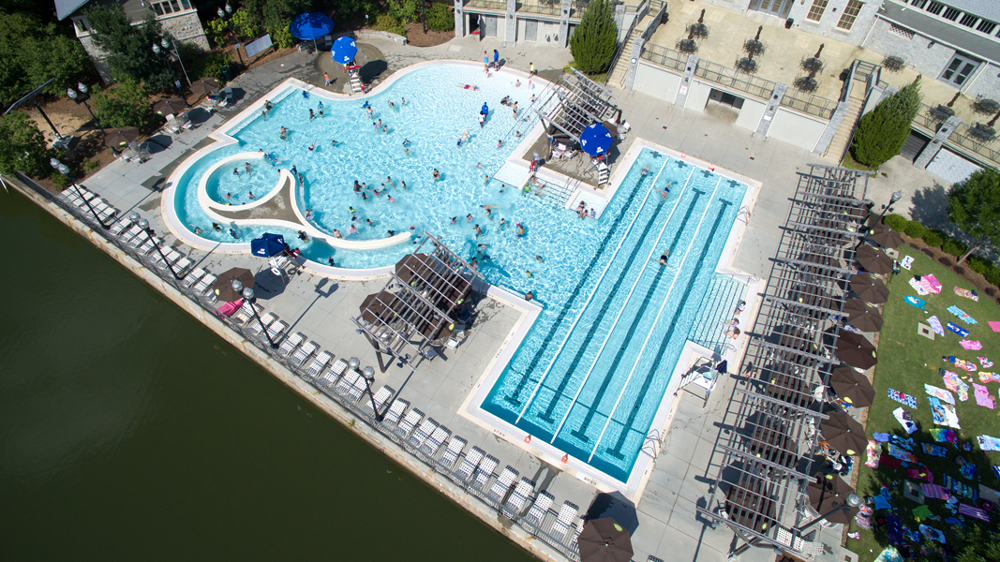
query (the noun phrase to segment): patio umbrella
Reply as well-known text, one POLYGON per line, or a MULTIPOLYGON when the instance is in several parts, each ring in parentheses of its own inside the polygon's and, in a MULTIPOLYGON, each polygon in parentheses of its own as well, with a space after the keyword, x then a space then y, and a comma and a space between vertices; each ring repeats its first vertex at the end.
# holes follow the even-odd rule
POLYGON ((105 146, 116 147, 121 145, 125 145, 137 139, 140 131, 135 127, 121 127, 108 132, 105 139, 105 146))
POLYGON ((883 247, 890 248, 895 248, 903 244, 903 239, 898 233, 885 224, 878 224, 870 230, 871 239, 883 247))
POLYGON ((253 255, 266 258, 271 257, 284 251, 286 246, 282 235, 270 233, 264 233, 258 238, 251 240, 251 250, 253 255))
POLYGON ((883 324, 883 319, 877 308, 864 302, 862 299, 856 298, 846 300, 843 311, 848 317, 849 322, 858 329, 865 332, 875 332, 880 330, 883 324))
POLYGON ((865 273, 852 276, 850 282, 850 286, 857 296, 867 302, 873 304, 882 304, 888 301, 889 290, 882 281, 874 278, 870 275, 865 273))
POLYGON ((585 521, 583 529, 578 538, 578 545, 581 562, 629 562, 633 554, 633 549, 629 532, 612 518, 585 521))
POLYGON ((829 480, 823 479, 812 482, 808 486, 807 491, 811 506, 829 522, 846 524, 858 513, 858 508, 850 505, 847 499, 856 492, 841 477, 835 477, 829 480))
POLYGON ((252 287, 255 283, 253 274, 250 270, 242 268, 233 268, 219 275, 213 286, 214 291, 218 299, 227 302, 232 302, 242 298, 242 294, 234 289, 232 285, 233 280, 238 280, 244 288, 252 287))
POLYGON ((843 362, 857 368, 865 370, 870 368, 877 363, 877 354, 874 346, 868 339, 861 335, 850 332, 842 331, 838 338, 835 350, 837 354, 843 362))
POLYGON ((831 373, 829 384, 838 397, 848 402, 855 407, 867 407, 872 405, 875 393, 874 388, 864 375, 851 367, 844 366, 836 369, 831 373))
POLYGON ((584 518, 586 520, 598 520, 604 518, 611 518, 622 527, 631 534, 635 533, 638 527, 638 520, 634 503, 624 497, 620 491, 608 493, 600 493, 595 497, 584 518))
POLYGON ((347 36, 340 36, 333 44, 331 51, 331 55, 335 63, 347 65, 355 59, 358 50, 354 39, 347 36))
POLYGON ((869 245, 864 245, 856 252, 856 258, 863 268, 868 271, 875 274, 885 274, 892 271, 892 259, 881 250, 869 245))
POLYGON ((863 426, 852 418, 844 411, 836 411, 820 424, 820 429, 826 442, 833 448, 847 456, 854 456, 867 447, 867 442, 863 426))
POLYGON ((187 106, 186 101, 178 97, 172 97, 161 100, 154 105, 154 111, 161 115, 166 115, 177 114, 184 110, 187 106))
POLYGON ((584 151, 591 156, 604 155, 612 143, 614 137, 602 124, 594 123, 585 128, 580 136, 580 143, 584 151))
POLYGON ((193 82, 190 87, 191 93, 197 96, 209 95, 219 89, 219 84, 217 79, 210 77, 206 77, 193 82))
POLYGON ((289 32, 298 39, 314 41, 314 49, 316 46, 315 39, 327 35, 333 30, 334 22, 327 16, 319 12, 308 12, 296 16, 291 22, 289 26, 289 32))

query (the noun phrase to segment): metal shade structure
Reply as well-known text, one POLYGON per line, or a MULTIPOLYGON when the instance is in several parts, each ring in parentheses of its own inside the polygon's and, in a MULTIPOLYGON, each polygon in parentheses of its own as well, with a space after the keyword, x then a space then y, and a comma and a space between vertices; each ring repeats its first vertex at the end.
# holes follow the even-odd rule
POLYGON ((334 41, 331 50, 331 55, 334 62, 344 65, 350 64, 356 57, 358 50, 354 39, 347 36, 342 36, 334 41))
POLYGON ((582 148, 588 155, 595 156, 605 154, 613 142, 614 138, 608 129, 599 123, 593 123, 585 128, 581 133, 579 141, 582 148))
POLYGON ((844 363, 863 370, 867 370, 877 364, 877 354, 874 345, 866 338, 862 335, 850 332, 841 332, 838 339, 835 349, 837 354, 844 363))
POLYGON ((126 145, 131 142, 136 140, 139 135, 139 128, 127 126, 111 130, 107 134, 104 140, 105 145, 111 147, 118 147, 122 145, 126 145))
POLYGON ((867 407, 872 405, 875 393, 873 386, 863 374, 850 367, 844 366, 836 369, 832 372, 829 381, 830 388, 836 393, 838 397, 856 407, 867 407))
POLYGON ((270 233, 264 233, 258 238, 251 240, 251 253, 256 256, 268 258, 285 251, 285 242, 282 235, 270 233))
POLYGON ((193 82, 190 87, 191 93, 197 96, 203 96, 211 94, 219 89, 219 83, 217 79, 210 77, 206 77, 193 82))
POLYGON ((857 250, 856 257, 858 262, 865 270, 878 275, 885 274, 891 272, 893 260, 883 251, 872 246, 864 245, 857 250))
POLYGON ((185 100, 178 97, 172 97, 161 100, 154 105, 153 109, 160 115, 164 115, 178 114, 188 106, 185 100))
POLYGON ((578 143, 584 130, 590 125, 607 121, 620 122, 621 110, 612 103, 613 95, 610 89, 588 78, 574 69, 570 73, 564 74, 560 82, 549 89, 549 95, 540 97, 532 107, 546 127, 547 134, 551 137, 563 134, 578 143))
POLYGON ((870 230, 870 239, 874 241, 883 247, 890 248, 896 248, 904 243, 903 238, 895 231, 885 224, 877 224, 870 230))
POLYGON ((881 280, 877 279, 866 273, 862 273, 853 276, 850 281, 850 287, 860 299, 872 304, 881 304, 888 302, 889 290, 881 280))
POLYGON ((866 449, 867 443, 864 427, 845 412, 841 411, 835 411, 825 420, 820 423, 820 430, 828 444, 842 454, 849 456, 855 456, 866 449))
POLYGON ((843 310, 852 326, 864 332, 876 332, 880 330, 884 322, 880 312, 873 306, 858 298, 846 300, 843 310))
POLYGON ((744 472, 741 480, 727 491, 725 508, 729 518, 741 525, 762 534, 776 524, 775 503, 768 488, 768 482, 763 478, 757 477, 744 472))
POLYGON ((227 302, 233 302, 243 298, 241 291, 245 288, 251 288, 256 283, 253 274, 250 270, 242 268, 233 268, 219 275, 213 286, 214 291, 218 299, 227 302), (233 280, 238 280, 242 285, 241 290, 237 291, 233 286, 233 280))
POLYGON ((629 532, 612 518, 599 519, 586 521, 582 530, 577 540, 581 562, 629 562, 634 553, 629 532))
POLYGON ((807 492, 811 506, 825 519, 831 523, 846 524, 857 514, 858 508, 849 504, 849 497, 856 492, 841 478, 836 476, 831 479, 821 478, 809 484, 807 492))

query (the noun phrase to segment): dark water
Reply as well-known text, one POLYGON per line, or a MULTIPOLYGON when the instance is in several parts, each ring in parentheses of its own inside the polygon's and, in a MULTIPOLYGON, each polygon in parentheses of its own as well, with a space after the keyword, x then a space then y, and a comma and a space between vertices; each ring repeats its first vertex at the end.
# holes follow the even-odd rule
POLYGON ((427 560, 530 561, 529 555, 411 476, 332 421, 21 195, 0 193, 0 240, 4 240, 0 319, 0 559, 17 560, 427 560))

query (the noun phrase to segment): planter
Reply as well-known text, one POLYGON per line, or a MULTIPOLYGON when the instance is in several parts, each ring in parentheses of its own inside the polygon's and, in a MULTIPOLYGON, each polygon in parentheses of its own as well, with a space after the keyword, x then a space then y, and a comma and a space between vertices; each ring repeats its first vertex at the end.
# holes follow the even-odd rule
POLYGON ((757 62, 752 59, 753 58, 745 57, 738 60, 735 65, 736 69, 740 71, 745 73, 752 74, 756 72, 758 68, 757 62))

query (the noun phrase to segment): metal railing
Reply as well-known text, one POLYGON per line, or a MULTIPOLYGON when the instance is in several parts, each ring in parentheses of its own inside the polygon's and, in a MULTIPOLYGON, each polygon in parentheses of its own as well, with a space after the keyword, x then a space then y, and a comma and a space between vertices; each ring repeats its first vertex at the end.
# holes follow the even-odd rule
MULTIPOLYGON (((84 224, 91 226, 93 232, 156 275, 162 283, 169 285, 190 301, 219 320, 228 328, 289 371, 319 390, 326 396, 384 439, 389 441, 461 489, 469 496, 502 513, 504 507, 498 500, 487 494, 496 473, 490 474, 482 488, 473 487, 470 481, 463 480, 436 459, 445 444, 430 454, 412 444, 392 427, 375 419, 375 413, 364 399, 366 393, 356 400, 337 391, 335 384, 322 384, 305 371, 308 360, 301 365, 293 363, 291 359, 269 346, 263 335, 252 332, 248 327, 254 325, 253 320, 243 325, 219 313, 215 306, 193 290, 197 282, 188 287, 154 264, 158 255, 149 256, 142 254, 108 230, 101 227, 96 218, 75 207, 65 199, 48 191, 23 174, 17 172, 18 183, 31 190, 84 224)), ((552 534, 551 527, 558 514, 551 506, 544 515, 540 524, 533 525, 523 519, 522 513, 506 514, 511 522, 574 562, 579 560, 579 552, 572 547, 575 537, 574 527, 563 538, 552 534)), ((458 468, 466 456, 462 453, 453 466, 458 468)), ((534 500, 533 496, 521 512, 526 512, 534 500)), ((395 396, 381 407, 387 411, 395 396)), ((287 337, 287 332, 279 337, 287 337)))
POLYGON ((505 12, 507 8, 507 2, 498 0, 471 0, 465 7, 468 9, 474 9, 489 10, 505 12))
POLYGON ((933 136, 947 117, 926 104, 922 103, 920 109, 913 119, 913 124, 933 136))
POLYGON ((519 13, 530 13, 559 17, 561 7, 559 3, 540 1, 542 2, 518 3, 516 11, 519 13))
POLYGON ((683 73, 687 62, 687 56, 678 51, 661 46, 647 43, 643 48, 640 58, 676 71, 683 73))
POLYGON ((714 83, 718 84, 767 100, 775 89, 776 83, 769 80, 764 79, 709 61, 702 59, 695 70, 695 76, 714 83))
POLYGON ((972 152, 990 161, 995 164, 1000 165, 1000 141, 996 137, 984 140, 971 131, 972 127, 964 123, 960 123, 948 138, 947 143, 954 144, 972 152))
MULTIPOLYGON (((635 28, 646 14, 648 12, 649 4, 648 0, 644 0, 639 6, 627 32, 625 33, 624 38, 617 48, 608 67, 607 77, 606 75, 605 86, 609 83, 620 58, 623 52, 627 49, 631 47, 632 42, 632 34, 635 28)), ((622 81, 624 83, 624 75, 622 81)))
POLYGON ((827 120, 831 119, 837 104, 836 101, 806 93, 790 88, 785 93, 781 101, 780 105, 827 120))

